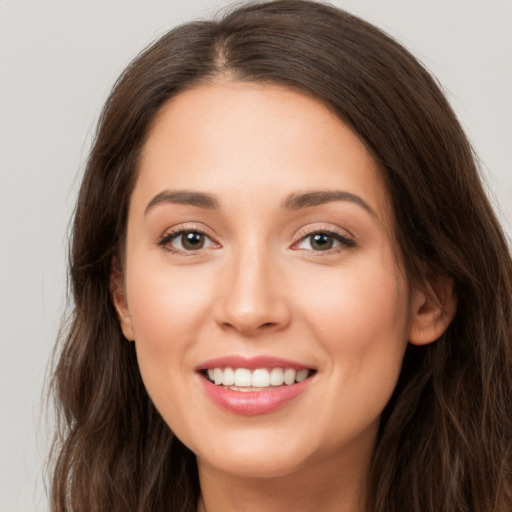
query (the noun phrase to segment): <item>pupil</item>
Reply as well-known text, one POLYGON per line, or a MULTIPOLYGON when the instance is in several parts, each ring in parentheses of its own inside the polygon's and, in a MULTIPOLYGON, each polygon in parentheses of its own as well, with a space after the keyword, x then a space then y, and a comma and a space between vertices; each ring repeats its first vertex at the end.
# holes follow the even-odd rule
POLYGON ((185 249, 196 250, 201 248, 204 244, 204 237, 201 233, 195 232, 190 232, 185 234, 184 233, 182 240, 182 244, 185 249))
POLYGON ((312 243, 312 247, 313 249, 322 250, 327 250, 333 247, 333 240, 331 236, 324 234, 316 234, 314 235, 313 236, 312 243))

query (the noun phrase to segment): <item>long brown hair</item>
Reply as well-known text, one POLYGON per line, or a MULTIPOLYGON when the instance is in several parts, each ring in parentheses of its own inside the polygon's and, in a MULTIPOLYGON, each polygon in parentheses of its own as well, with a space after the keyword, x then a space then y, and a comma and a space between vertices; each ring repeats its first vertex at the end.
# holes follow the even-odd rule
POLYGON ((174 436, 155 409, 141 381, 133 345, 123 339, 109 292, 112 259, 122 257, 129 198, 137 177, 138 158, 153 119, 163 104, 179 92, 224 75, 236 80, 281 84, 320 99, 357 133, 380 166, 392 201, 397 247, 410 283, 419 285, 445 278, 452 279, 459 306, 451 325, 438 341, 423 347, 408 346, 396 391, 383 414, 369 479, 367 509, 372 512, 406 511, 411 512, 499 512, 512 508, 512 328, 512 267, 506 241, 481 185, 470 144, 436 82, 409 52, 384 33, 354 16, 324 4, 297 0, 245 4, 218 20, 189 23, 171 30, 138 56, 120 77, 104 107, 83 179, 75 214, 70 253, 70 279, 74 308, 59 350, 53 381, 61 422, 53 449, 52 508, 53 512, 160 511, 195 511, 199 490, 195 456, 174 436))

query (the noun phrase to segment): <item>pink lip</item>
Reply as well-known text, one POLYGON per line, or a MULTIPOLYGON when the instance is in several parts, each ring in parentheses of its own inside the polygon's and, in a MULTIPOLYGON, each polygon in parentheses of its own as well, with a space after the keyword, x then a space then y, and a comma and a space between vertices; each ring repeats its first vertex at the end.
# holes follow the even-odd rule
POLYGON ((218 405, 228 411, 237 414, 251 416, 270 413, 280 408, 304 392, 314 378, 314 376, 307 379, 301 382, 290 385, 285 385, 267 389, 263 391, 248 392, 234 391, 214 384, 201 375, 200 378, 205 390, 212 400, 218 405))
POLYGON ((304 392, 310 384, 314 377, 312 376, 302 382, 293 384, 267 388, 261 391, 246 392, 230 390, 222 386, 216 385, 211 382, 202 374, 204 370, 215 368, 245 368, 250 369, 282 367, 280 368, 307 369, 316 370, 313 367, 289 360, 271 356, 258 356, 249 358, 236 355, 230 355, 205 361, 196 368, 198 375, 207 394, 217 405, 230 412, 243 415, 257 415, 270 413, 277 410, 304 392))
POLYGON ((293 361, 271 356, 259 356, 248 358, 241 356, 232 355, 213 359, 206 361, 198 366, 195 370, 199 371, 214 368, 225 368, 229 367, 234 368, 245 368, 249 369, 283 367, 284 368, 292 368, 298 370, 307 368, 315 370, 315 368, 310 366, 298 363, 293 361))

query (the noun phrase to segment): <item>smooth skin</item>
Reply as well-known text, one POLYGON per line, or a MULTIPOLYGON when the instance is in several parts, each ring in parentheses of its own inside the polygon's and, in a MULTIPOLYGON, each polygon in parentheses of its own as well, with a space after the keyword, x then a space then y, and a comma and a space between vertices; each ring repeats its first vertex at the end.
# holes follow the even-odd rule
POLYGON ((450 323, 455 307, 449 283, 437 284, 447 299, 443 309, 422 290, 408 286, 394 247, 392 209, 379 169, 357 136, 319 101, 284 87, 219 80, 190 89, 169 100, 157 115, 143 151, 139 175, 129 205, 125 264, 112 273, 112 294, 125 338, 135 341, 141 374, 151 399, 172 431, 197 455, 202 495, 197 510, 212 512, 243 511, 281 511, 354 512, 360 509, 380 416, 395 387, 407 343, 424 344, 434 342, 450 323), (283 357, 318 370, 305 391, 284 406, 270 413, 253 416, 237 415, 216 405, 205 392, 196 368, 206 360, 229 355, 283 357))

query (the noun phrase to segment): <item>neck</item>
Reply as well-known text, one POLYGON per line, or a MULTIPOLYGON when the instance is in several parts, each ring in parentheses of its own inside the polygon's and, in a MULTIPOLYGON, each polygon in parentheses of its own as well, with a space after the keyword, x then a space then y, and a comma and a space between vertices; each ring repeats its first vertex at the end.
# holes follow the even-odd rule
POLYGON ((333 458, 332 463, 326 463, 324 458, 321 464, 316 465, 309 463, 306 468, 299 469, 287 475, 269 478, 259 477, 248 477, 230 474, 217 469, 198 461, 201 490, 201 497, 198 504, 198 512, 230 512, 242 510, 246 512, 304 512, 314 510, 318 512, 358 512, 363 510, 363 499, 366 494, 366 483, 369 460, 360 460, 355 464, 340 466, 338 458, 333 458))

